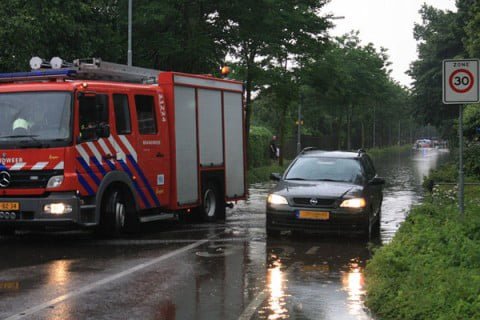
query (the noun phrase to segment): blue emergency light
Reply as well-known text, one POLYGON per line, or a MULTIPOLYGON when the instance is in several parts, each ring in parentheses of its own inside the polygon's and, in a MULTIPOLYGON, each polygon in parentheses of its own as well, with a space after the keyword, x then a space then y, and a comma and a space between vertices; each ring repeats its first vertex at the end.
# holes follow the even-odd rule
POLYGON ((53 69, 51 70, 42 70, 26 72, 2 73, 0 73, 0 82, 26 81, 31 80, 45 80, 61 78, 65 78, 74 76, 78 72, 73 69, 65 69, 59 70, 53 69))

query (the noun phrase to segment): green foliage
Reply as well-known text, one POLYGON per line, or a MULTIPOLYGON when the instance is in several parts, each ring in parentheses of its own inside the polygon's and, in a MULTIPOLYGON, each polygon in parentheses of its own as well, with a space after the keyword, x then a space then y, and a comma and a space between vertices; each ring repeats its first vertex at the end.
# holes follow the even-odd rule
POLYGON ((367 266, 366 272, 367 292, 367 306, 382 319, 397 319, 401 320, 416 319, 480 319, 480 208, 478 203, 471 203, 467 206, 465 222, 460 222, 456 205, 449 198, 437 198, 432 201, 415 208, 399 229, 392 242, 379 249, 367 266))
POLYGON ((467 139, 472 140, 480 135, 476 131, 480 126, 480 105, 476 104, 468 105, 464 109, 463 121, 464 135, 467 139))
POLYGON ((0 2, 0 14, 3 18, 0 28, 0 71, 23 71, 28 68, 28 63, 31 57, 36 55, 49 59, 55 56, 59 56, 70 61, 75 58, 94 57, 101 57, 106 60, 117 61, 124 52, 121 47, 118 34, 119 14, 116 0, 67 1, 55 0, 43 0, 33 1, 14 0, 0 2))
POLYGON ((424 177, 423 186, 426 190, 431 189, 434 183, 440 183, 445 182, 452 183, 457 181, 458 175, 458 166, 454 162, 450 162, 441 166, 437 169, 430 172, 428 177, 424 177))
POLYGON ((405 153, 410 152, 412 146, 410 145, 393 145, 395 146, 391 146, 380 148, 371 148, 367 149, 367 152, 372 158, 377 159, 387 156, 396 155, 405 153))
POLYGON ((480 144, 477 140, 477 142, 469 142, 466 146, 464 153, 464 166, 466 174, 474 177, 480 180, 480 144))
POLYGON ((247 173, 247 183, 249 184, 263 182, 268 181, 270 178, 271 173, 283 173, 286 169, 289 163, 288 161, 284 166, 281 166, 277 164, 255 168, 250 168, 247 173))
POLYGON ((455 118, 457 114, 457 109, 442 103, 442 60, 462 57, 466 55, 463 47, 462 40, 465 36, 463 29, 459 22, 457 14, 449 11, 445 12, 430 6, 424 5, 420 11, 423 23, 415 25, 414 34, 415 38, 418 42, 417 48, 420 58, 412 63, 409 73, 414 80, 413 87, 413 97, 415 108, 415 117, 425 124, 429 123, 438 126, 451 126, 451 120, 455 118))
POLYGON ((269 150, 269 145, 273 135, 270 130, 264 127, 251 127, 250 132, 250 142, 248 152, 249 168, 264 166, 268 165, 270 163, 269 150))

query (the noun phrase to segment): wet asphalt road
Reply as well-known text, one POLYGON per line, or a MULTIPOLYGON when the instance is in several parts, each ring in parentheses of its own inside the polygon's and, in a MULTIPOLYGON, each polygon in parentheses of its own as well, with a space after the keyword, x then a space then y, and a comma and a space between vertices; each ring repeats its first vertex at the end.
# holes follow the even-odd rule
MULTIPOLYGON (((14 237, 0 238, 0 319, 329 319, 372 319, 363 304, 364 290, 363 269, 371 254, 369 249, 372 245, 357 238, 286 235, 274 240, 266 239, 264 226, 265 220, 264 211, 266 195, 271 183, 250 186, 250 199, 229 210, 226 224, 184 224, 176 222, 165 222, 147 225, 140 235, 124 239, 100 240, 85 232, 39 233, 20 233, 14 237)), ((376 163, 379 174, 387 179, 382 210, 381 237, 376 244, 388 242, 404 219, 410 207, 421 199, 420 179, 444 157, 436 152, 403 156, 394 155, 376 163)))

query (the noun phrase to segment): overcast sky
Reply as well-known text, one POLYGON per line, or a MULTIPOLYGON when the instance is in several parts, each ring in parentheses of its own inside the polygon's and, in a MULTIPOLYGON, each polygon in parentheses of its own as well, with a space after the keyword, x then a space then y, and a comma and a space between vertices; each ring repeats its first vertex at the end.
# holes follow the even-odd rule
POLYGON ((412 79, 404 73, 409 69, 410 63, 417 59, 416 42, 413 36, 414 22, 421 23, 421 18, 418 12, 422 4, 426 3, 440 9, 446 9, 455 11, 455 0, 332 0, 324 9, 326 14, 330 13, 336 16, 344 16, 344 19, 333 21, 336 25, 330 34, 337 36, 347 33, 352 30, 356 30, 360 31, 360 37, 365 44, 372 42, 377 48, 382 47, 387 48, 392 71, 392 77, 403 85, 410 86, 412 79))

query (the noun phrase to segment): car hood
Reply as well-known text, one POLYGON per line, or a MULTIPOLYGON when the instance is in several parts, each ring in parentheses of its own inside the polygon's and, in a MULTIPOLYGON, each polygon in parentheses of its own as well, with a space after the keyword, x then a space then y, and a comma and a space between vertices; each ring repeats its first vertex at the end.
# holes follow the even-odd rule
POLYGON ((310 197, 333 198, 340 198, 348 193, 353 195, 361 193, 362 186, 348 183, 324 181, 280 181, 272 191, 274 193, 287 197, 310 197))

